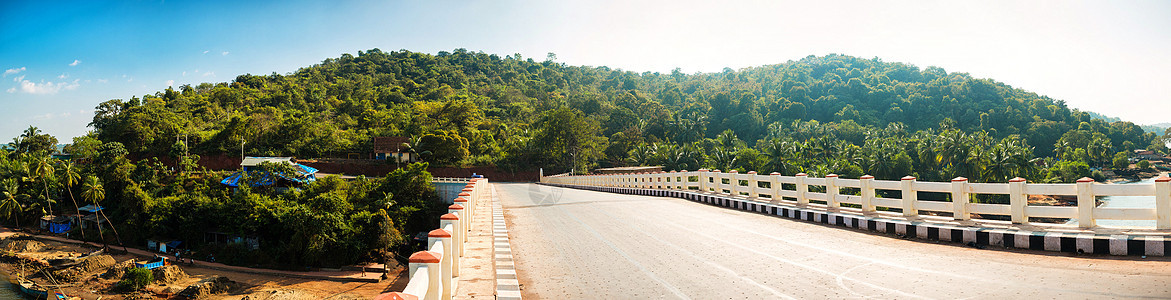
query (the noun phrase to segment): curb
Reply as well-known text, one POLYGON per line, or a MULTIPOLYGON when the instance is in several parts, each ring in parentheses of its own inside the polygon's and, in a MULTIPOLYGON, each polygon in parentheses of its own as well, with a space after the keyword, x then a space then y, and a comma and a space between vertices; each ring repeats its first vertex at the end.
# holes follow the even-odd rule
POLYGON ((521 296, 519 283, 508 236, 508 231, 504 216, 502 207, 499 203, 495 188, 491 188, 493 213, 493 247, 495 271, 496 289, 496 299, 521 300, 521 296))
POLYGON ((693 191, 665 190, 580 186, 540 183, 544 185, 614 193, 678 198, 723 207, 824 224, 897 235, 924 240, 972 244, 978 247, 987 245, 1011 248, 1084 254, 1147 256, 1171 256, 1171 239, 1160 236, 1114 234, 1071 233, 953 226, 945 224, 863 216, 855 214, 830 212, 781 204, 774 204, 723 196, 711 195, 693 191))

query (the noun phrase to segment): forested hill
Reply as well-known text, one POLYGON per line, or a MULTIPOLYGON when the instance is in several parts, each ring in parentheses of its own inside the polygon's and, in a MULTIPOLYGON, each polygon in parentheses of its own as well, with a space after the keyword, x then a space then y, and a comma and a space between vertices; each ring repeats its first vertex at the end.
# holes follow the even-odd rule
MULTIPOLYGON (((118 141, 134 154, 175 155, 184 146, 175 139, 187 132, 193 153, 238 153, 242 140, 247 154, 307 157, 344 156, 348 153, 369 154, 374 136, 411 136, 415 150, 434 164, 561 168, 655 163, 677 168, 741 168, 785 172, 894 174, 904 171, 930 177, 989 172, 994 147, 1009 156, 1068 158, 1091 165, 1108 165, 1117 152, 1160 145, 1155 134, 1147 134, 1130 122, 1107 123, 1056 100, 991 80, 945 70, 838 55, 812 56, 779 64, 712 73, 638 73, 603 67, 571 66, 556 62, 554 55, 536 60, 516 54, 504 57, 461 49, 435 54, 373 50, 328 59, 290 74, 240 75, 233 82, 181 87, 127 100, 110 100, 96 107, 92 134, 74 141, 79 145, 118 141), (908 165, 883 166, 884 161, 908 165)), ((1040 170, 1019 170, 1007 175, 1045 177, 1043 162, 1040 170)), ((83 155, 88 151, 79 146, 72 150, 83 155)))

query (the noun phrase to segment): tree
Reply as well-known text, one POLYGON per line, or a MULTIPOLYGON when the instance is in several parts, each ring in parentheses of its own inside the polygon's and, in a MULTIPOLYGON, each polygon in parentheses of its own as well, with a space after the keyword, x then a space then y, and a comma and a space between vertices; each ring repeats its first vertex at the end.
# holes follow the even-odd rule
POLYGON ((549 166, 580 171, 589 167, 601 156, 606 143, 606 138, 599 136, 601 130, 600 125, 596 120, 587 118, 578 110, 566 107, 562 107, 557 109, 546 112, 535 126, 539 129, 532 142, 539 147, 541 163, 551 164, 549 166))
POLYGON ((44 187, 45 199, 48 209, 48 214, 53 216, 52 201, 49 195, 48 188, 48 183, 55 170, 51 163, 51 158, 47 156, 39 156, 34 162, 33 171, 43 184, 44 187))
POLYGON ((0 214, 3 214, 5 218, 16 221, 16 225, 19 229, 19 220, 23 212, 23 206, 18 199, 25 195, 18 194, 18 181, 14 178, 8 178, 1 182, 4 189, 3 191, 2 198, 0 198, 0 214))
MULTIPOLYGON (((99 179, 95 176, 91 176, 88 177, 83 185, 83 190, 82 195, 85 200, 94 204, 101 216, 105 217, 104 210, 99 203, 105 199, 105 191, 99 179)), ((97 227, 99 234, 99 236, 103 242, 103 246, 105 243, 104 237, 99 221, 97 227)), ((108 224, 110 219, 105 218, 108 224)))
MULTIPOLYGON (((77 173, 73 163, 71 162, 65 162, 60 169, 62 182, 65 186, 71 200, 75 206, 77 217, 81 215, 78 204, 72 193, 72 187, 80 181, 81 177, 79 173, 77 173)), ((82 231, 82 238, 85 238, 84 231, 82 231)))
POLYGON ((1112 167, 1117 170, 1125 169, 1129 167, 1129 159, 1128 155, 1126 151, 1118 152, 1113 156, 1112 163, 1112 167))

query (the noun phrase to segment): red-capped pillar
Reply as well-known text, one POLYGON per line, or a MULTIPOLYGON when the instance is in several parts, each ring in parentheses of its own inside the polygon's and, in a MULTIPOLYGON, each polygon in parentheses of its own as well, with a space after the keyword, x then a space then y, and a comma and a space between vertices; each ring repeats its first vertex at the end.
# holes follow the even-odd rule
POLYGON ((456 262, 459 258, 455 254, 455 250, 452 244, 452 232, 442 229, 436 229, 428 232, 429 249, 435 250, 437 245, 441 246, 443 255, 440 262, 442 290, 440 294, 440 299, 451 299, 455 288, 454 273, 456 262))
POLYGON ((441 263, 443 254, 430 251, 419 251, 411 255, 408 260, 409 278, 413 279, 419 276, 426 276, 427 282, 426 294, 421 297, 425 300, 439 300, 442 293, 443 286, 441 277, 442 273, 441 263))

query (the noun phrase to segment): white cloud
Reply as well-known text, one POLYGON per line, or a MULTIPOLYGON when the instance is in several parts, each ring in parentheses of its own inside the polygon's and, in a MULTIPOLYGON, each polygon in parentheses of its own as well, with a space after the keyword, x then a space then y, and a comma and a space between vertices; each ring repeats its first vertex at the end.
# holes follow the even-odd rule
POLYGON ((64 79, 68 78, 68 75, 66 74, 62 74, 57 77, 59 79, 64 79))
POLYGON ((215 74, 216 73, 210 71, 203 74, 204 77, 210 76, 214 76, 215 74))
POLYGON ((81 61, 76 59, 71 63, 70 62, 69 66, 76 66, 80 64, 81 62, 81 61))
POLYGON ((182 75, 184 78, 187 74, 187 72, 185 71, 184 72, 183 70, 182 75))
POLYGON ((225 51, 221 53, 223 54, 221 55, 225 56, 229 54, 231 52, 225 51))
POLYGON ((201 53, 206 54, 210 52, 210 50, 206 50, 201 53))
POLYGON ((97 82, 102 83, 106 83, 109 81, 106 79, 98 79, 97 82))
POLYGON ((8 69, 3 73, 3 77, 5 77, 9 75, 16 74, 26 70, 26 67, 21 67, 19 68, 8 69))
POLYGON ((14 77, 14 82, 18 82, 22 81, 25 77, 25 75, 19 75, 21 76, 14 77))
POLYGON ((166 82, 166 86, 171 87, 174 85, 174 80, 167 80, 166 82))
POLYGON ((62 90, 73 90, 80 86, 79 80, 75 80, 72 82, 46 82, 36 83, 25 80, 20 81, 19 91, 15 88, 9 89, 8 92, 11 93, 18 91, 23 93, 43 95, 51 94, 55 94, 62 90))

